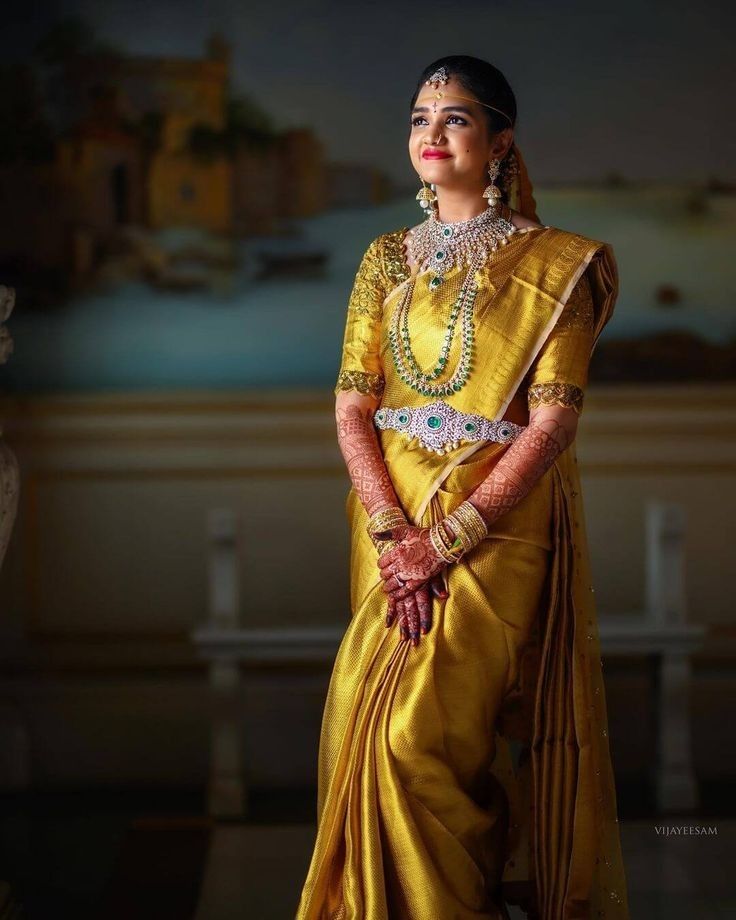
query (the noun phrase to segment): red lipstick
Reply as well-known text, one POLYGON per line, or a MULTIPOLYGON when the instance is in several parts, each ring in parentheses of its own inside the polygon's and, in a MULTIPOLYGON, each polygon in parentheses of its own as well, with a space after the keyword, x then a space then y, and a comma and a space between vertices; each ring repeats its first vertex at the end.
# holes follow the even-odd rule
POLYGON ((444 159, 449 158, 452 156, 440 150, 428 148, 423 151, 422 158, 429 159, 444 159))

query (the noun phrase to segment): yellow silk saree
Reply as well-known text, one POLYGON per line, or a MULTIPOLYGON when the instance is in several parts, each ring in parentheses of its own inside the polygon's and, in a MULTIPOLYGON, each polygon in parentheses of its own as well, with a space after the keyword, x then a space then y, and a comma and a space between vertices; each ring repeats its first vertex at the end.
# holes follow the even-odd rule
MULTIPOLYGON (((574 441, 519 503, 495 522, 485 540, 444 574, 449 597, 433 601, 433 626, 415 648, 399 639, 398 626, 384 627, 386 602, 374 547, 366 531, 367 516, 353 488, 346 499, 351 531, 351 618, 337 653, 324 710, 319 755, 317 836, 296 920, 495 920, 508 917, 507 904, 518 904, 533 919, 628 918, 626 883, 620 847, 601 658, 574 441)), ((618 284, 614 257, 609 245, 548 226, 516 234, 475 275, 480 289, 475 303, 476 361, 466 386, 445 400, 460 411, 528 424, 528 406, 551 400, 581 410, 591 351, 613 310, 618 284)), ((349 303, 338 388, 373 393, 387 407, 420 406, 430 400, 409 388, 395 373, 388 341, 390 318, 410 273, 401 248, 406 228, 376 238, 363 256, 349 303)), ((407 517, 425 527, 455 508, 485 479, 505 448, 496 442, 465 442, 443 454, 432 453, 404 433, 389 428, 378 433, 388 471, 407 517)), ((412 348, 421 367, 433 366, 465 270, 448 272, 440 294, 428 291, 428 272, 418 275, 410 315, 412 348)))

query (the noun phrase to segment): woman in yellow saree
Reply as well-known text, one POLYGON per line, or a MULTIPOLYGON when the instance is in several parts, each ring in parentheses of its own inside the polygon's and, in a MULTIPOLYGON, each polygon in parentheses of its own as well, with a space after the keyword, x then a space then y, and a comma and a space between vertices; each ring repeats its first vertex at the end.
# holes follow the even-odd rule
POLYGON ((441 58, 424 71, 414 96, 409 151, 415 170, 437 190, 422 189, 418 197, 433 205, 424 225, 384 233, 371 243, 361 261, 349 303, 336 406, 339 440, 353 484, 346 503, 351 529, 351 619, 336 656, 324 712, 319 755, 317 839, 296 915, 298 920, 506 920, 510 903, 538 920, 629 917, 607 730, 605 693, 574 438, 593 348, 612 312, 617 292, 616 266, 610 245, 538 223, 525 165, 511 135, 517 112, 512 91, 498 70, 474 57, 441 58), (491 184, 482 195, 489 160, 491 184))

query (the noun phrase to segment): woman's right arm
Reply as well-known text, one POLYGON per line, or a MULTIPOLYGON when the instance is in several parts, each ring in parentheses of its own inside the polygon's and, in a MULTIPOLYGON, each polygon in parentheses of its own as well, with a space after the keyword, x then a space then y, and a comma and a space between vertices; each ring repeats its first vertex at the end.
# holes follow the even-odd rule
MULTIPOLYGON (((380 404, 384 381, 380 355, 383 302, 389 290, 389 283, 383 270, 381 237, 371 243, 361 260, 349 299, 343 344, 341 365, 335 390, 335 411, 338 441, 355 492, 369 516, 393 506, 401 507, 384 461, 379 439, 373 423, 373 414, 380 404)), ((412 594, 398 603, 388 597, 387 627, 398 617, 402 638, 419 641, 420 628, 425 633, 431 628, 431 611, 430 590, 440 597, 447 595, 439 580, 432 585, 412 594)))
POLYGON ((375 397, 351 391, 337 393, 335 408, 338 442, 354 488, 369 517, 387 508, 401 506, 387 470, 373 421, 373 415, 380 401, 375 397))
POLYGON ((340 369, 335 389, 336 401, 335 410, 339 445, 355 490, 368 515, 400 504, 385 465, 377 433, 373 424, 373 414, 380 404, 384 381, 381 357, 381 321, 388 284, 383 268, 383 244, 380 236, 369 245, 358 268, 348 303, 340 369))
MULTIPOLYGON (((387 470, 373 421, 373 415, 380 401, 376 397, 349 391, 337 393, 335 410, 339 445, 355 491, 369 516, 388 508, 399 506, 399 501, 387 470)), ((447 594, 440 579, 436 579, 399 600, 388 596, 385 626, 390 627, 398 616, 401 639, 411 640, 414 645, 418 644, 420 631, 425 634, 430 630, 432 620, 431 593, 443 599, 447 594)))

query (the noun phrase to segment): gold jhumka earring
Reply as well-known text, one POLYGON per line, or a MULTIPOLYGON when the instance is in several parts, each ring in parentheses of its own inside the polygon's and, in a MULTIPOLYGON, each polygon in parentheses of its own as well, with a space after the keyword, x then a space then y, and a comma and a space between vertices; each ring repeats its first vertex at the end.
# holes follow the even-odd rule
POLYGON ((495 180, 498 176, 500 168, 500 159, 495 159, 489 162, 488 172, 490 180, 490 184, 486 188, 483 193, 483 197, 488 199, 487 204, 489 208, 496 208, 501 201, 503 194, 500 188, 494 184, 495 180))
POLYGON ((425 213, 425 216, 429 216, 430 210, 432 210, 436 207, 437 197, 435 191, 430 187, 428 187, 422 178, 422 187, 416 195, 416 199, 425 213))

